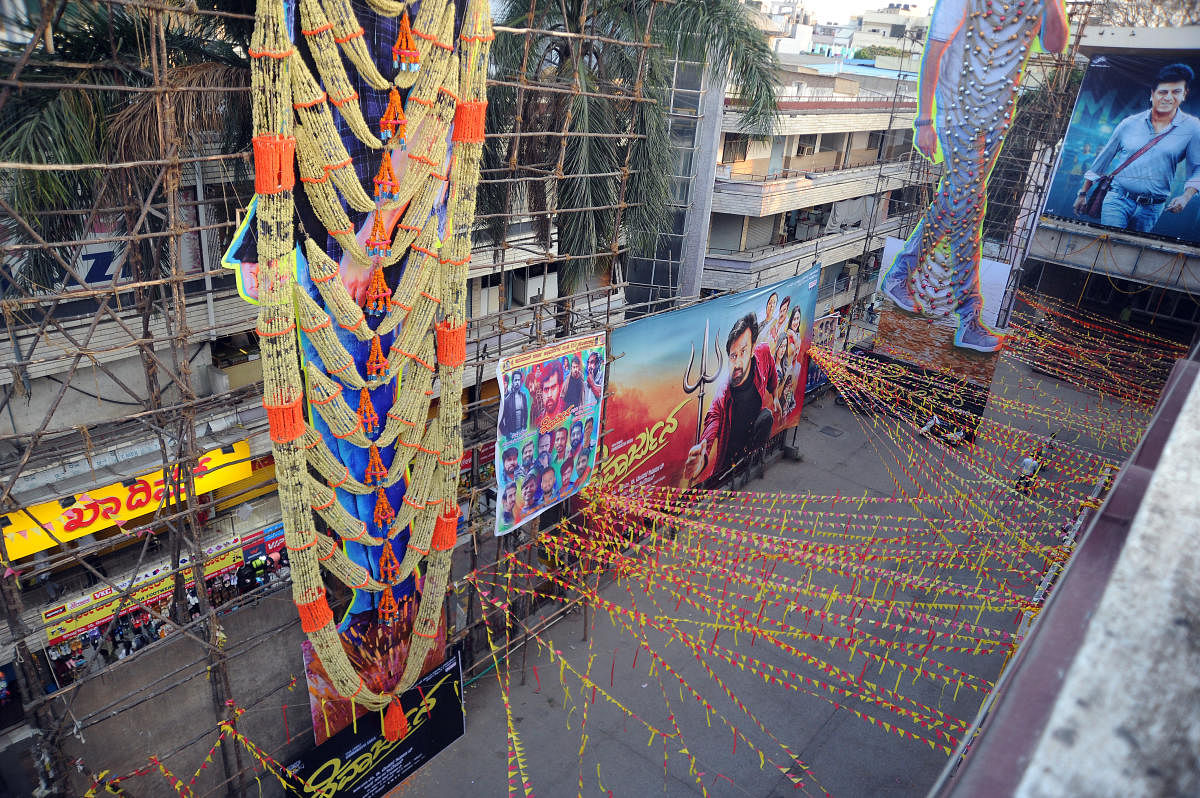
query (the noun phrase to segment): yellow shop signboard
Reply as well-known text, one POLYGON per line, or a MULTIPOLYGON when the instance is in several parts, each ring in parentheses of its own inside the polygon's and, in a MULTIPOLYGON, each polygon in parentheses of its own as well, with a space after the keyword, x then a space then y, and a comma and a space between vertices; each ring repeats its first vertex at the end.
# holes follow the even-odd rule
MULTIPOLYGON (((9 559, 16 560, 56 546, 60 543, 80 538, 115 526, 121 528, 128 522, 176 502, 178 497, 166 492, 166 473, 162 469, 115 484, 98 488, 60 500, 47 502, 0 516, 0 522, 9 559)), ((224 485, 244 479, 252 473, 248 441, 240 442, 202 454, 193 473, 197 493, 206 493, 224 485)))

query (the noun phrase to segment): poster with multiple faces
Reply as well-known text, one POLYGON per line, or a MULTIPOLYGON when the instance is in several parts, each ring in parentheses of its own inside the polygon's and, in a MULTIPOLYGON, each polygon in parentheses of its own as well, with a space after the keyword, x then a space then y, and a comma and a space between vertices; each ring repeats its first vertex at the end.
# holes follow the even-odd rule
POLYGON ((496 372, 501 393, 495 457, 498 500, 495 535, 504 535, 576 493, 589 482, 595 464, 605 378, 606 350, 604 332, 558 342, 550 346, 500 359, 496 372))
POLYGON ((632 322, 612 332, 613 361, 600 480, 604 484, 665 485, 684 487, 712 487, 723 483, 738 466, 765 447, 772 437, 798 423, 803 402, 818 288, 819 266, 778 283, 632 322))

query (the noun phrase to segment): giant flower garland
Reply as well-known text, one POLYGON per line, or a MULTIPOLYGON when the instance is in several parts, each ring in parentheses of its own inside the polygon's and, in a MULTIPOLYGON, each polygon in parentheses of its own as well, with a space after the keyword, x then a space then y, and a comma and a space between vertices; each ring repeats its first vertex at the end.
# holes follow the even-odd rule
MULTIPOLYGON (((258 263, 239 274, 244 294, 258 302, 264 388, 296 603, 304 630, 337 691, 361 707, 386 710, 384 729, 390 740, 404 735, 406 722, 398 696, 416 681, 437 640, 459 515, 455 497, 461 442, 462 365, 465 359, 465 284, 483 140, 486 69, 492 34, 487 2, 468 0, 456 35, 455 3, 427 0, 417 6, 391 0, 370 0, 372 31, 396 31, 389 59, 395 76, 388 80, 369 52, 365 32, 348 0, 259 0, 251 51, 256 195, 252 214, 258 263), (411 619, 412 629, 402 674, 362 674, 348 656, 323 587, 321 568, 356 592, 342 631, 354 631, 348 619, 368 617, 375 626, 411 619), (359 87, 385 99, 373 132, 346 61, 353 66, 359 87), (367 159, 375 176, 369 194, 356 170, 367 159), (329 238, 324 241, 303 225, 309 210, 329 238), (411 605, 412 580, 424 564, 419 602, 411 605), (435 376, 441 392, 436 417, 428 422, 435 376)), ((244 246, 247 224, 230 250, 244 246)))

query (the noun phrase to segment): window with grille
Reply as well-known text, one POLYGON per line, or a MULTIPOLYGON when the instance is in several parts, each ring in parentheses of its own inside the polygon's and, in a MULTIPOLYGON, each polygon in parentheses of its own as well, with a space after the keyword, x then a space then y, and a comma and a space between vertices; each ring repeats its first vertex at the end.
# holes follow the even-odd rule
POLYGON ((721 159, 722 163, 727 163, 745 161, 747 156, 749 137, 743 134, 730 134, 726 133, 724 138, 724 142, 721 159))

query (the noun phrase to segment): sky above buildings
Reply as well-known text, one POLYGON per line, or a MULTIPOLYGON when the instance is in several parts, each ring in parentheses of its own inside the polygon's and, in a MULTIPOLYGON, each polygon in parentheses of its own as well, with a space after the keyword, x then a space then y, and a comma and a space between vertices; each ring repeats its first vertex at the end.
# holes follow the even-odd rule
MULTIPOLYGON (((888 7, 888 0, 802 0, 798 3, 814 14, 818 23, 847 23, 851 16, 859 15, 866 11, 877 10, 888 7)), ((925 10, 930 6, 931 2, 918 2, 914 4, 925 10)), ((913 0, 900 0, 906 1, 913 5, 913 0)))

